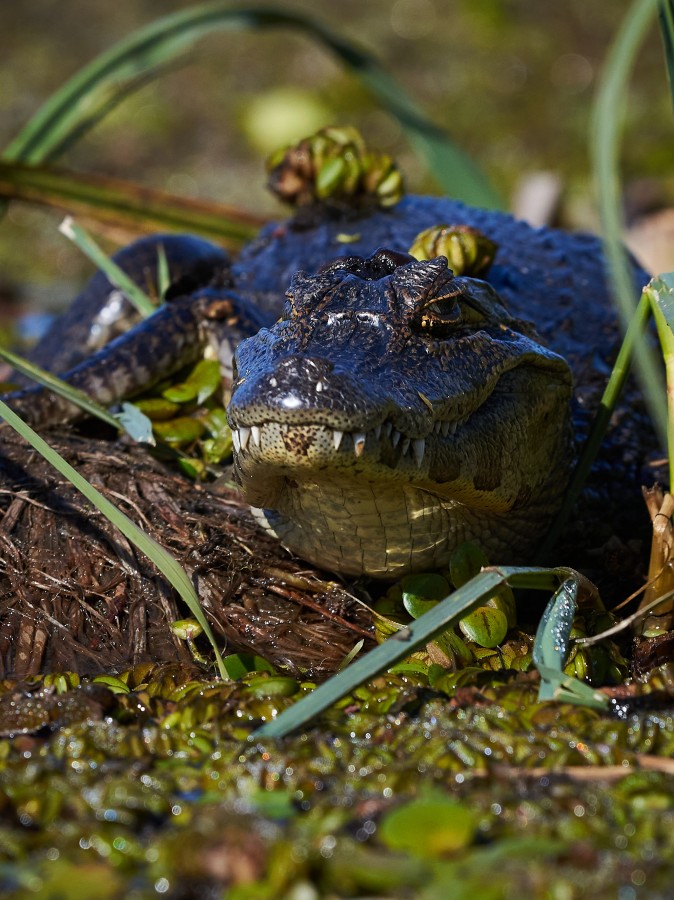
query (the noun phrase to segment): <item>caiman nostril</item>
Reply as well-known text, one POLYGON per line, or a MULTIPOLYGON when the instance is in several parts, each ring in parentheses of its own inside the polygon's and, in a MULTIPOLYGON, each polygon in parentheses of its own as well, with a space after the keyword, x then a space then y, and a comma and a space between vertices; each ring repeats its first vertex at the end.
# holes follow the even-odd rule
POLYGON ((317 377, 323 375, 327 374, 333 370, 334 366, 332 361, 321 358, 304 357, 297 355, 292 355, 280 361, 277 366, 277 370, 285 372, 295 372, 317 377))
POLYGON ((312 387, 319 393, 327 388, 327 380, 335 367, 331 361, 319 358, 303 358, 296 355, 282 360, 277 365, 274 374, 270 380, 270 386, 282 389, 292 389, 297 386, 305 392, 312 387))

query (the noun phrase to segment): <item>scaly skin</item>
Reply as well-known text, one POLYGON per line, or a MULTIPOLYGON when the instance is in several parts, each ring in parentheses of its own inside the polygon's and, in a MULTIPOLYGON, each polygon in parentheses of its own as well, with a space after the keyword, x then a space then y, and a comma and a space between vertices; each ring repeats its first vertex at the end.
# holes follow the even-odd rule
MULTIPOLYGON (((189 297, 180 298, 82 364, 68 377, 104 404, 134 394, 199 355, 208 336, 219 344, 224 379, 229 379, 234 345, 277 317, 293 274, 293 296, 285 320, 241 347, 239 360, 242 376, 230 411, 241 444, 236 463, 251 503, 268 507, 259 515, 297 553, 337 572, 370 572, 389 578, 409 569, 433 566, 445 559, 452 543, 476 536, 500 562, 520 557, 541 537, 567 480, 570 456, 569 377, 560 357, 568 362, 574 381, 573 432, 581 438, 599 399, 619 334, 607 294, 601 245, 595 237, 533 228, 508 216, 437 198, 407 197, 392 210, 362 210, 341 215, 322 209, 267 227, 227 270, 216 248, 197 247, 197 259, 214 269, 217 284, 203 289, 183 283, 189 297), (450 281, 438 262, 410 266, 394 255, 408 248, 418 232, 440 222, 478 227, 499 246, 495 262, 486 277, 501 301, 480 282, 450 281), (313 279, 297 271, 313 272, 346 253, 369 257, 380 245, 392 248, 368 275, 364 263, 348 263, 357 270, 346 276, 343 262, 313 279), (449 296, 420 316, 414 310, 429 283, 449 296), (264 389, 274 378, 298 404, 283 407, 264 389), (214 322, 210 310, 224 299, 233 312, 214 322), (311 474, 318 446, 328 467, 318 478, 311 474), (449 319, 424 331, 423 316, 449 319), (284 422, 274 444, 267 422, 284 422), (279 457, 258 466, 273 444, 279 457), (521 320, 534 321, 542 343, 521 320), (287 444, 299 450, 290 461, 287 444), (334 451, 338 431, 345 433, 334 451)), ((636 497, 644 452, 653 448, 653 439, 634 394, 626 398, 589 492, 592 522, 607 514, 613 527, 621 514, 633 525, 634 513, 615 490, 618 483, 636 497)), ((38 390, 10 398, 12 405, 36 425, 61 424, 77 414, 38 390)), ((57 327, 41 347, 38 363, 57 369, 53 354, 69 342, 69 330, 57 327)), ((95 298, 87 291, 73 306, 95 319, 95 298)), ((648 276, 635 266, 635 288, 644 284, 648 276)), ((132 270, 139 256, 133 246, 125 253, 132 270)))
POLYGON ((458 543, 475 539, 498 559, 524 557, 555 512, 567 480, 571 455, 571 374, 565 361, 536 342, 530 329, 510 317, 495 292, 484 281, 453 277, 444 257, 420 263, 405 255, 383 251, 366 260, 356 257, 334 263, 315 276, 298 275, 292 280, 282 320, 240 344, 235 358, 238 371, 228 415, 235 437, 235 470, 245 496, 254 507, 275 510, 274 516, 257 513, 292 551, 317 564, 343 573, 387 578, 445 564, 458 543))

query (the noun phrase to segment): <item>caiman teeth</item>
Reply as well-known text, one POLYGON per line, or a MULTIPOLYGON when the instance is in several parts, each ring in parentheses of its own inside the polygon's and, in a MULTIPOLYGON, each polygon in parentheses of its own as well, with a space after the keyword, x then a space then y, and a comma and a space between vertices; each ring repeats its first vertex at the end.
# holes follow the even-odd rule
MULTIPOLYGON (((358 458, 363 455, 368 435, 373 439, 373 444, 383 435, 388 435, 393 449, 398 447, 401 459, 409 453, 419 469, 423 465, 426 451, 426 438, 409 438, 393 427, 390 422, 386 422, 366 432, 347 432, 336 429, 328 429, 331 433, 331 441, 335 454, 339 451, 346 433, 353 444, 354 455, 358 458)), ((254 447, 261 448, 266 427, 279 429, 284 433, 285 427, 276 423, 270 422, 259 425, 243 426, 232 429, 232 440, 234 449, 237 454, 244 454, 252 451, 254 447)), ((447 422, 437 422, 433 428, 433 432, 444 435, 453 434, 458 425, 447 422)))
POLYGON ((352 436, 354 444, 354 448, 355 454, 358 458, 362 453, 365 446, 366 435, 363 433, 354 433, 352 436))
POLYGON ((418 467, 421 467, 422 462, 424 457, 425 449, 425 439, 417 439, 412 442, 414 456, 418 467))

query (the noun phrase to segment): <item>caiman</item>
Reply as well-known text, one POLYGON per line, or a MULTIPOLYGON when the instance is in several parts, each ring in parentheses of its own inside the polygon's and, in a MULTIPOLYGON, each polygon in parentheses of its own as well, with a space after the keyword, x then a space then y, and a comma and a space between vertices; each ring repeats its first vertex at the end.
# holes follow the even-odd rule
MULTIPOLYGON (((600 241, 595 236, 532 227, 503 213, 473 208, 448 199, 409 196, 387 209, 363 202, 315 203, 288 221, 269 224, 233 263, 219 249, 196 238, 168 235, 138 242, 116 259, 136 277, 161 242, 170 262, 186 271, 173 285, 169 300, 150 318, 73 367, 64 377, 105 405, 136 394, 203 355, 205 343, 215 341, 226 390, 232 389, 227 415, 233 432, 235 476, 258 521, 298 556, 333 572, 388 578, 444 565, 456 545, 468 540, 479 542, 496 562, 526 560, 545 533, 566 488, 576 445, 597 405, 618 337, 600 241), (454 274, 445 255, 419 261, 407 253, 419 232, 439 224, 475 228, 498 248, 484 277, 454 274)), ((87 355, 121 297, 100 273, 36 350, 33 357, 46 367, 62 372, 87 355), (74 327, 81 330, 76 343, 65 337, 74 327)), ((62 423, 78 413, 57 397, 36 389, 11 396, 11 404, 33 424, 62 423)), ((624 428, 603 469, 616 459, 637 481, 640 450, 624 428)), ((649 277, 634 263, 635 294, 649 277)))

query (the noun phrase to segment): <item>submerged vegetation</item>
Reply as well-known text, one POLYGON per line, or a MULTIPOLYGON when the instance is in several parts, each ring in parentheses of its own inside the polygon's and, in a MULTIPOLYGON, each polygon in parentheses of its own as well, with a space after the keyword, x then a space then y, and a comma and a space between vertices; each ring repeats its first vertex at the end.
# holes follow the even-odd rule
POLYGON ((239 898, 346 896, 505 897, 522 891, 530 895, 613 896, 617 888, 650 888, 652 896, 667 894, 672 863, 673 792, 671 773, 674 727, 670 713, 633 712, 619 719, 536 701, 536 685, 483 679, 480 688, 461 688, 452 699, 441 690, 430 693, 422 677, 388 674, 349 695, 321 721, 320 728, 281 743, 246 741, 256 722, 292 704, 312 686, 271 674, 250 674, 237 683, 205 682, 177 666, 144 666, 113 679, 101 678, 72 687, 72 675, 31 680, 20 693, 5 682, 0 700, 0 729, 15 736, 0 741, 3 806, 3 888, 8 896, 142 897, 156 891, 171 896, 222 895, 239 898))
MULTIPOLYGON (((301 571, 260 568, 258 579, 274 579, 288 594, 319 595, 335 623, 354 627, 344 670, 317 688, 308 672, 326 675, 315 659, 303 666, 300 640, 291 666, 282 667, 283 647, 273 665, 255 654, 222 654, 212 628, 214 596, 203 610, 193 588, 208 563, 185 556, 180 564, 1 405, 2 415, 159 567, 187 604, 193 620, 174 618, 171 634, 182 662, 145 663, 128 670, 84 677, 74 671, 40 674, 27 664, 20 679, 6 677, 0 686, 0 883, 8 895, 70 898, 220 895, 236 898, 345 896, 500 897, 525 892, 533 896, 609 895, 618 890, 665 895, 671 870, 673 717, 667 633, 637 655, 646 676, 639 682, 626 682, 628 643, 623 634, 594 646, 574 641, 616 626, 586 582, 568 569, 490 569, 474 548, 462 547, 447 573, 410 577, 380 596, 372 614, 380 647, 347 607, 347 592, 335 585, 310 583, 301 571), (539 629, 518 620, 512 587, 555 591, 539 629), (370 651, 352 662, 359 629, 370 651), (220 678, 204 676, 214 656, 220 678)), ((140 83, 164 70, 186 46, 214 27, 293 25, 328 46, 399 121, 443 185, 475 202, 499 202, 484 177, 369 56, 303 16, 210 3, 161 20, 113 48, 55 94, 7 150, 0 166, 2 195, 63 206, 70 190, 80 208, 115 218, 115 199, 94 180, 39 167, 52 162, 140 83)), ((215 365, 207 361, 137 405, 173 453, 200 440, 199 459, 177 458, 178 465, 198 480, 227 455, 232 441, 217 403, 213 402, 215 365)), ((605 141, 617 148, 615 129, 625 76, 656 3, 637 0, 617 42, 597 106, 597 168, 604 181, 603 206, 614 276, 619 283, 622 262, 617 245, 614 160, 601 155, 605 141)), ((369 157, 357 172, 321 141, 310 146, 321 194, 366 180, 386 203, 399 192, 399 177, 387 157, 369 157)), ((249 235, 254 219, 214 208, 191 210, 187 227, 198 228, 199 214, 221 215, 227 240, 235 244, 249 235)), ((666 357, 671 355, 670 279, 665 275, 645 295, 657 306, 666 357)), ((120 193, 121 223, 143 214, 143 195, 127 186, 120 193)), ((480 265, 490 250, 461 237, 454 251, 480 265)), ((154 221, 178 214, 170 199, 152 196, 154 221)), ((670 69, 673 65, 671 3, 661 7, 670 69)), ((123 425, 133 435, 140 419, 127 410, 123 425)), ((205 525, 198 537, 207 546, 215 540, 205 525)), ((619 387, 607 395, 604 426, 619 387)), ((663 408, 657 386, 651 389, 654 409, 663 408)), ((236 557, 230 557, 230 578, 236 578, 236 557)), ((243 535, 237 553, 249 552, 243 535)))

